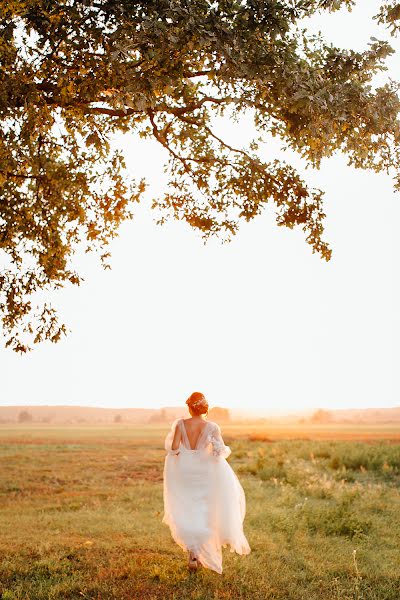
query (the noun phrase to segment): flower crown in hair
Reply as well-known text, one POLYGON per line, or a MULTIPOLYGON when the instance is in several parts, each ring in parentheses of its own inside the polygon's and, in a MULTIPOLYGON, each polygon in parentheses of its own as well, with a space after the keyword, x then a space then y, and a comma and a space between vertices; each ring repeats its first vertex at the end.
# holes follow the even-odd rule
POLYGON ((208 404, 207 400, 203 397, 190 403, 188 399, 187 404, 193 407, 205 406, 209 405, 208 404))

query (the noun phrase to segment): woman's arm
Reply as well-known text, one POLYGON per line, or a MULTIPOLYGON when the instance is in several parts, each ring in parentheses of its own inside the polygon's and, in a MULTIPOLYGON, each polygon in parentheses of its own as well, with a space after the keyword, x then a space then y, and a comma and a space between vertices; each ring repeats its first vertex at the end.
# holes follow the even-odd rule
POLYGON ((224 442, 222 437, 221 430, 218 424, 215 424, 215 426, 211 436, 211 440, 213 448, 213 456, 218 457, 227 458, 231 454, 231 450, 229 446, 226 446, 224 442))
POLYGON ((181 438, 181 434, 179 424, 179 419, 176 419, 173 423, 165 439, 165 450, 170 454, 175 455, 179 453, 179 446, 181 438))
POLYGON ((182 438, 182 436, 180 428, 177 423, 175 430, 174 436, 171 449, 174 450, 179 450, 180 443, 182 438))

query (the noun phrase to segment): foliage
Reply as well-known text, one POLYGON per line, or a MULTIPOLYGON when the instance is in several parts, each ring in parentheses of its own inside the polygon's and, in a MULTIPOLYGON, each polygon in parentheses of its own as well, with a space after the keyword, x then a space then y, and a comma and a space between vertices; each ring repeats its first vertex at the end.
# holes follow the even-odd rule
POLYGON ((230 413, 229 409, 224 408, 216 406, 210 409, 208 413, 208 418, 209 420, 213 420, 221 423, 225 422, 225 423, 230 421, 230 413))
POLYGON ((310 420, 311 421, 309 422, 318 424, 319 423, 329 423, 332 417, 330 412, 326 410, 322 409, 318 409, 311 415, 310 420))
POLYGON ((33 420, 32 414, 29 412, 25 410, 21 411, 20 411, 18 415, 18 421, 19 423, 32 422, 33 420))
MULTIPOLYGON (((309 188, 292 166, 276 158, 264 163, 257 154, 259 139, 271 133, 315 167, 338 150, 348 155, 350 165, 380 171, 399 166, 398 82, 391 81, 376 89, 370 84, 374 74, 385 68, 384 61, 393 51, 387 42, 373 39, 363 53, 339 49, 302 29, 302 19, 322 10, 352 9, 353 0, 218 0, 150 0, 133 2, 126 0, 11 0, 0 5, 0 112, 2 123, 0 138, 0 247, 6 266, 0 274, 0 309, 9 347, 22 352, 46 338, 56 342, 66 330, 47 301, 36 310, 33 302, 38 293, 82 281, 71 260, 79 244, 100 252, 104 262, 108 258, 106 247, 123 220, 132 217, 134 203, 140 201, 146 182, 129 180, 124 171, 124 159, 119 151, 111 152, 111 137, 117 132, 130 132, 156 139, 168 152, 169 183, 164 195, 153 200, 153 208, 160 212, 159 224, 170 218, 182 219, 207 239, 213 234, 229 241, 241 222, 258 216, 268 202, 275 207, 277 225, 302 228, 312 249, 328 261, 332 252, 323 237, 323 191, 309 188), (228 113, 234 120, 250 111, 259 138, 247 149, 227 143, 214 131, 214 118, 228 113)), ((396 23, 396 7, 385 3, 379 16, 380 23, 396 23)))

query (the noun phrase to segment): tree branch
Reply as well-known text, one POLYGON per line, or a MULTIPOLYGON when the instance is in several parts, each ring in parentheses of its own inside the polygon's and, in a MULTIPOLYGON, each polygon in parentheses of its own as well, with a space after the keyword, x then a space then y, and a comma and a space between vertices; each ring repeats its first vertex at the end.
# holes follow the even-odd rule
POLYGON ((130 108, 128 109, 113 109, 105 107, 88 107, 83 108, 83 114, 102 114, 110 116, 120 117, 124 117, 129 116, 133 114, 141 113, 144 111, 130 108))
POLYGON ((190 124, 194 125, 198 127, 203 127, 206 132, 222 146, 231 152, 240 154, 246 158, 259 172, 266 176, 278 186, 279 186, 279 182, 276 178, 271 175, 266 173, 264 169, 258 164, 256 160, 251 157, 246 151, 231 146, 216 135, 208 126, 203 123, 200 123, 194 119, 191 119, 187 117, 180 116, 179 119, 190 124))
POLYGON ((177 154, 169 145, 165 137, 161 133, 156 124, 154 118, 154 113, 152 110, 148 110, 147 113, 149 115, 150 121, 152 125, 153 130, 153 134, 159 143, 167 149, 167 150, 174 158, 182 163, 184 167, 186 172, 191 176, 193 176, 193 173, 189 165, 187 164, 186 159, 177 154))

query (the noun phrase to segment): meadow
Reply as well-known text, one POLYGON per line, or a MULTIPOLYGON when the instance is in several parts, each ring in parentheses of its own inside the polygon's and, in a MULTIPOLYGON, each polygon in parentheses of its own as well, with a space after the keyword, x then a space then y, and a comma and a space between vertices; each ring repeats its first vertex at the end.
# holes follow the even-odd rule
POLYGON ((0 599, 5 600, 91 599, 96 600, 190 600, 240 599, 263 600, 400 600, 400 430, 394 426, 302 426, 289 428, 268 426, 222 425, 223 436, 233 452, 228 460, 240 479, 246 493, 247 507, 244 529, 252 550, 251 555, 240 557, 224 549, 223 575, 202 569, 196 573, 187 572, 186 556, 172 540, 168 528, 163 524, 162 483, 166 426, 132 426, 120 424, 98 426, 82 425, 78 426, 28 425, 0 426, 0 599))

